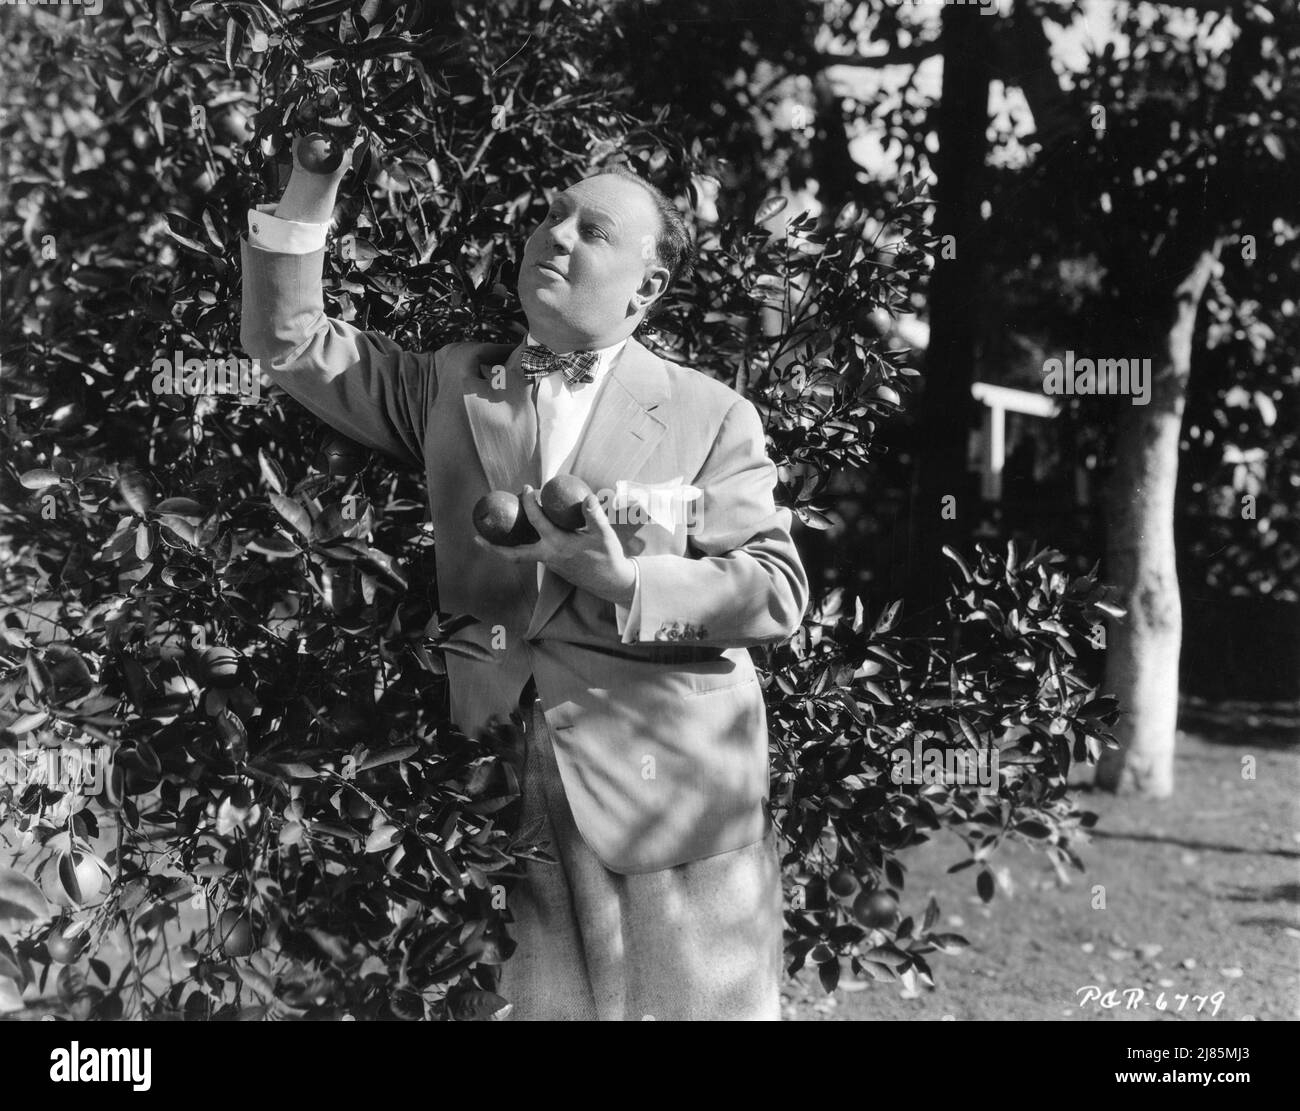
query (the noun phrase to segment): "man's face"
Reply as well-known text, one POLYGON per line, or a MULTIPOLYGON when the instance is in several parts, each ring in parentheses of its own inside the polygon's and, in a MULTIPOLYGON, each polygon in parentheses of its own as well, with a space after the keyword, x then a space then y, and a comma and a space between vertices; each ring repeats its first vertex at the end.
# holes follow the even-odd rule
POLYGON ((646 307, 665 286, 669 272, 658 261, 655 244, 659 228, 659 215, 650 194, 634 183, 606 174, 578 182, 555 197, 548 213, 526 242, 517 288, 533 337, 556 350, 607 346, 631 334, 646 307))

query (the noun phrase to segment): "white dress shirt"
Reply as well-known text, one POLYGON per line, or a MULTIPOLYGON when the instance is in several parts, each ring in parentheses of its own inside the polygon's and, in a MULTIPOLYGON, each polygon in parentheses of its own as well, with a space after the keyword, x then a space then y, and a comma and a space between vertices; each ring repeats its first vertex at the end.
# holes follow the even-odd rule
MULTIPOLYGON (((538 381, 534 390, 541 464, 541 485, 557 474, 567 472, 583 430, 590 418, 595 397, 603 379, 626 345, 627 339, 597 351, 599 360, 593 371, 594 381, 575 384, 569 383, 560 371, 553 372, 538 381)), ((268 202, 249 212, 249 243, 263 250, 292 254, 307 254, 322 249, 326 243, 329 224, 286 220, 272 215, 277 204, 268 202)), ((634 573, 634 592, 629 607, 615 605, 617 628, 623 643, 634 643, 640 623, 640 585, 639 566, 635 557, 631 557, 634 573)), ((540 588, 546 566, 540 561, 537 565, 537 580, 540 588)), ((536 343, 530 333, 525 343, 536 343)))

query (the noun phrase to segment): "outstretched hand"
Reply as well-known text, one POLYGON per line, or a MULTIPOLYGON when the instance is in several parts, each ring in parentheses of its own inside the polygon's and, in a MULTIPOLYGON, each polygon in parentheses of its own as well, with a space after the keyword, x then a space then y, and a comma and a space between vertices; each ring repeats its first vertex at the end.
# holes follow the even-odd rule
POLYGON ((304 168, 300 159, 307 137, 300 136, 295 139, 293 149, 293 166, 286 189, 274 212, 278 218, 307 223, 328 223, 332 218, 339 187, 343 179, 350 171, 354 153, 361 144, 368 140, 363 128, 344 152, 339 165, 330 173, 311 172, 304 168))
POLYGON ((620 541, 595 495, 589 495, 583 500, 584 526, 576 531, 561 529, 550 521, 540 507, 535 489, 525 485, 520 500, 527 518, 539 535, 539 540, 533 544, 511 547, 492 544, 481 536, 475 536, 475 544, 514 563, 542 563, 567 581, 603 599, 621 605, 629 605, 634 592, 636 572, 631 559, 624 554, 620 541))
POLYGON ((318 132, 311 135, 299 135, 294 138, 292 146, 292 163, 294 170, 301 174, 311 174, 326 181, 336 187, 351 170, 356 149, 369 141, 369 134, 362 126, 347 145, 340 142, 336 136, 328 135, 324 136, 339 150, 341 157, 338 166, 327 173, 306 164, 305 153, 312 144, 312 140, 320 137, 323 133, 318 132))

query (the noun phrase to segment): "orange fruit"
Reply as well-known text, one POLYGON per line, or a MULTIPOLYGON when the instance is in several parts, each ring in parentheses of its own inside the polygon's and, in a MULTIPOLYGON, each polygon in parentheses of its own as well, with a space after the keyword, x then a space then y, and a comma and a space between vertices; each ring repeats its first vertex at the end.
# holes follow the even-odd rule
POLYGON ((865 891, 858 896, 853 905, 853 913, 864 926, 883 929, 892 926, 898 919, 898 905, 890 895, 879 891, 865 891))
POLYGON ((507 491, 492 491, 477 502, 473 511, 473 522, 479 533, 491 543, 511 547, 534 543, 540 538, 527 518, 519 497, 507 491))
POLYGON ((575 531, 585 525, 586 520, 582 502, 593 493, 585 480, 571 474, 561 474, 555 476, 544 485, 540 493, 540 505, 547 518, 558 527, 570 531, 575 531))

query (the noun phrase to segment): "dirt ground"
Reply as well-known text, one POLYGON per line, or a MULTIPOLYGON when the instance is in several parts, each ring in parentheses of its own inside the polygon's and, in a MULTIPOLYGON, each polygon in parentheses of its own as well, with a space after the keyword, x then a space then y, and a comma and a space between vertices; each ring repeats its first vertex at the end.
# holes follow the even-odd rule
POLYGON ((1294 1020, 1300 1017, 1300 735, 1251 733, 1179 733, 1174 798, 1155 802, 1090 790, 1091 769, 1081 769, 1079 805, 1100 815, 1091 843, 1079 848, 1088 872, 1072 872, 1065 888, 1044 855, 1014 845, 992 863, 1008 867, 1011 885, 986 906, 975 893, 972 870, 948 875, 945 870, 966 855, 954 836, 922 846, 909 857, 904 912, 919 912, 932 892, 941 904, 941 922, 969 939, 972 947, 957 955, 931 957, 938 985, 910 997, 900 986, 878 983, 828 999, 808 969, 786 991, 786 1020, 1000 1020, 1171 1021, 1294 1020), (1146 997, 1134 1007, 1104 1008, 1079 993, 1090 984, 1104 991, 1143 988, 1146 997), (1178 1001, 1178 995, 1209 996, 1224 992, 1215 1018, 1212 1002, 1178 1001), (1256 758, 1256 779, 1243 778, 1243 756, 1256 758), (1094 885, 1105 885, 1105 908, 1094 910, 1094 885), (1154 1006, 1163 991, 1166 1009, 1154 1006))

